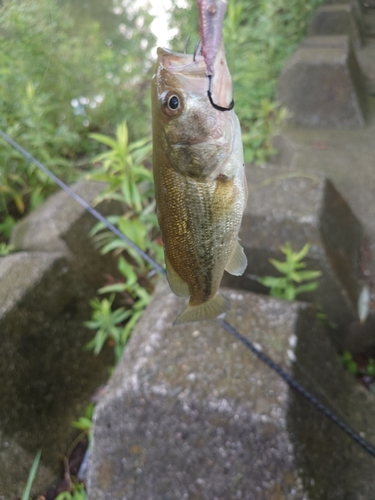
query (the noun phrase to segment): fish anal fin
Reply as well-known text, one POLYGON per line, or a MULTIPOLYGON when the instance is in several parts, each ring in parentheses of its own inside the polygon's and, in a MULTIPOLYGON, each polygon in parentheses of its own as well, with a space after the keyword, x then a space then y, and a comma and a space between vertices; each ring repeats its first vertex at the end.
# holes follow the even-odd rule
POLYGON ((247 266, 247 258, 242 247, 237 240, 235 245, 228 261, 226 265, 225 269, 230 275, 238 276, 242 275, 245 270, 247 266))
POLYGON ((177 296, 188 297, 190 296, 188 285, 183 281, 174 269, 166 257, 166 264, 167 278, 171 289, 177 296))
POLYGON ((217 293, 213 298, 201 304, 197 305, 188 305, 180 314, 176 319, 173 324, 175 325, 183 323, 211 319, 216 319, 220 315, 229 311, 230 307, 230 303, 228 299, 221 294, 217 293))

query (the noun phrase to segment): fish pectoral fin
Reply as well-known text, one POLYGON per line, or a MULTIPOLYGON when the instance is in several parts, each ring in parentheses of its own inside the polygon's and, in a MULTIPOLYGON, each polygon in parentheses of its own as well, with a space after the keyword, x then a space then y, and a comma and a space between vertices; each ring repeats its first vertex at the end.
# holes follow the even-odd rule
POLYGON ((166 257, 166 266, 167 278, 171 289, 177 296, 188 297, 190 296, 188 285, 183 281, 174 269, 166 257))
POLYGON ((242 247, 237 240, 235 245, 228 261, 226 265, 225 269, 230 275, 238 276, 242 275, 245 270, 247 266, 247 258, 242 247))
POLYGON ((188 305, 180 314, 176 319, 172 325, 175 325, 187 322, 197 321, 209 319, 216 319, 220 315, 229 311, 230 307, 230 303, 228 299, 221 294, 217 293, 213 298, 201 304, 192 306, 188 305))

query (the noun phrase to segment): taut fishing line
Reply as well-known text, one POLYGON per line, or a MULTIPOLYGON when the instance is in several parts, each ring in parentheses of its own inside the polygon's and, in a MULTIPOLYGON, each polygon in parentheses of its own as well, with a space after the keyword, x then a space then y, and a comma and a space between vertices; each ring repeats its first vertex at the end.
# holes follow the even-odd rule
MULTIPOLYGON (((368 453, 375 458, 375 447, 362 438, 361 436, 342 420, 325 405, 321 401, 305 388, 279 365, 258 348, 231 325, 222 319, 217 319, 216 322, 255 355, 271 369, 279 375, 287 385, 301 395, 307 400, 324 415, 343 431, 368 453)), ((164 268, 158 264, 155 260, 142 250, 81 197, 55 175, 46 167, 25 150, 16 142, 4 132, 0 128, 0 136, 28 160, 35 165, 84 208, 118 237, 127 244, 148 262, 161 275, 166 276, 166 272, 164 268)))

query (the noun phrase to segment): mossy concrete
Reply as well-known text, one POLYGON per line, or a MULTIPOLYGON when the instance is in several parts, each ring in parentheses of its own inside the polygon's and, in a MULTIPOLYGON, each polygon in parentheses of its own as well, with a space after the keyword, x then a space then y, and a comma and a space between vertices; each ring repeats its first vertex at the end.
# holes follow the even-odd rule
POLYGON ((85 283, 63 254, 42 252, 21 252, 0 259, 0 439, 0 498, 13 498, 21 495, 35 454, 40 447, 43 451, 41 471, 35 484, 34 491, 42 491, 56 479, 61 468, 61 454, 66 452, 77 432, 71 426, 71 421, 79 417, 90 400, 91 395, 107 376, 107 367, 112 361, 112 355, 106 350, 97 358, 83 348, 92 335, 82 324, 90 317, 89 299, 95 291, 85 283), (22 463, 18 463, 17 456, 22 463))
POLYGON ((278 102, 287 108, 290 114, 290 122, 310 127, 325 128, 355 128, 364 126, 366 119, 366 97, 365 87, 359 66, 348 36, 337 35, 335 36, 312 36, 303 41, 295 52, 287 61, 279 77, 276 92, 276 98, 278 102))
MULTIPOLYGON (((246 167, 249 196, 239 236, 248 259, 248 266, 243 276, 239 277, 225 276, 224 281, 225 285, 249 290, 259 293, 268 293, 268 289, 257 283, 257 276, 282 276, 270 263, 268 259, 273 258, 284 261, 285 257, 279 248, 289 242, 295 251, 299 251, 308 242, 312 247, 304 260, 309 270, 318 270, 323 274, 316 280, 319 286, 314 293, 304 294, 298 297, 319 304, 330 320, 342 327, 347 325, 356 318, 357 301, 361 288, 359 263, 363 246, 363 227, 354 215, 349 206, 330 181, 320 173, 309 174, 304 171, 286 171, 276 166, 268 165, 261 167, 250 165, 246 167)), ((341 329, 332 330, 332 337, 338 347, 342 348, 343 337, 341 329)))
MULTIPOLYGON (((17 250, 28 251, 57 252, 63 253, 87 282, 96 287, 102 286, 103 276, 106 272, 116 274, 117 268, 116 260, 111 256, 102 256, 99 251, 95 248, 93 239, 89 235, 90 231, 97 222, 95 218, 89 213, 76 201, 63 191, 60 191, 48 198, 39 208, 32 212, 19 223, 15 227, 12 233, 10 243, 15 246, 17 250)), ((89 204, 94 204, 95 200, 104 189, 106 184, 92 181, 80 181, 70 187, 89 204)), ((105 200, 94 206, 102 215, 114 215, 122 211, 121 203, 105 200)))
MULTIPOLYGON (((375 485, 371 459, 363 454, 357 446, 305 400, 295 396, 280 378, 214 322, 193 323, 172 327, 171 323, 185 301, 173 295, 165 282, 158 286, 154 297, 137 327, 119 364, 95 412, 92 456, 88 484, 90 500, 147 499, 244 499, 248 500, 301 499, 318 500, 371 499, 375 485)), ((222 290, 231 299, 232 309, 227 319, 247 337, 322 398, 326 404, 341 414, 374 442, 375 426, 372 416, 375 408, 373 395, 368 395, 359 410, 355 405, 358 401, 352 377, 345 373, 324 330, 317 323, 314 311, 307 304, 286 302, 249 293, 222 290)))
POLYGON ((351 2, 346 3, 332 4, 323 6, 318 9, 311 22, 308 31, 310 36, 319 35, 348 35, 350 40, 354 47, 358 47, 362 46, 362 39, 361 12, 358 4, 351 2))

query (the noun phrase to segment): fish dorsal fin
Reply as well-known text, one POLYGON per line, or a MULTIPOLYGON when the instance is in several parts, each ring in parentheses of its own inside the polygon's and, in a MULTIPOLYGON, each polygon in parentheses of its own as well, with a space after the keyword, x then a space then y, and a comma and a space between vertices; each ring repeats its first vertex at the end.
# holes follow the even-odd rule
POLYGON ((226 265, 225 269, 230 275, 238 276, 242 275, 245 270, 247 266, 247 258, 241 245, 237 241, 234 247, 230 257, 226 265))
POLYGON ((172 266, 167 258, 165 258, 166 264, 167 278, 171 289, 177 296, 188 297, 190 296, 188 285, 181 279, 172 266))
POLYGON ((187 322, 197 321, 211 319, 216 319, 220 315, 226 313, 230 308, 230 303, 228 299, 219 293, 217 293, 214 297, 207 301, 201 304, 197 305, 188 305, 180 314, 176 319, 172 325, 175 325, 187 322))

